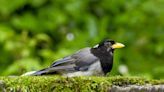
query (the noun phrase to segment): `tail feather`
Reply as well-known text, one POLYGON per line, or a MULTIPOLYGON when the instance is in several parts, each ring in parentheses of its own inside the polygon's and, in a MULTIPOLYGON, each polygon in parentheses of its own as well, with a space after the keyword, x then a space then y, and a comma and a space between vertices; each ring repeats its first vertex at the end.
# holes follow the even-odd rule
POLYGON ((36 72, 38 71, 29 71, 31 72, 27 72, 21 75, 22 76, 29 76, 35 73, 36 72))
POLYGON ((36 76, 49 74, 49 69, 47 68, 45 69, 44 69, 37 71, 30 75, 32 76, 36 76))
POLYGON ((30 75, 34 76, 37 76, 46 74, 47 71, 43 70, 39 70, 41 71, 37 71, 30 75))
POLYGON ((55 71, 50 71, 50 69, 48 68, 44 69, 38 71, 34 71, 28 72, 22 75, 23 76, 35 76, 46 75, 53 74, 57 74, 57 72, 55 71))

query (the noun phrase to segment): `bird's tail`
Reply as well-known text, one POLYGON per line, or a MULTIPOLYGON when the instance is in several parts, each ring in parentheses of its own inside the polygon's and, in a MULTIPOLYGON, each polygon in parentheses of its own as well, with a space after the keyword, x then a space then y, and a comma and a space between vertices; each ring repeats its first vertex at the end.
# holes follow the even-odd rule
POLYGON ((22 75, 20 76, 38 76, 43 75, 50 74, 49 69, 47 68, 45 69, 44 69, 37 71, 32 71, 25 73, 22 75))

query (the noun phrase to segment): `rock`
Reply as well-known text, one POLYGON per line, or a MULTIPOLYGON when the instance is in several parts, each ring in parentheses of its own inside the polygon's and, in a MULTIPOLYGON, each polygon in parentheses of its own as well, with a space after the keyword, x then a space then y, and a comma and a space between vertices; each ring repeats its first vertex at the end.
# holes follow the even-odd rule
POLYGON ((137 85, 129 85, 125 87, 119 86, 112 86, 109 91, 110 92, 164 92, 164 85, 139 85, 141 86, 137 85))

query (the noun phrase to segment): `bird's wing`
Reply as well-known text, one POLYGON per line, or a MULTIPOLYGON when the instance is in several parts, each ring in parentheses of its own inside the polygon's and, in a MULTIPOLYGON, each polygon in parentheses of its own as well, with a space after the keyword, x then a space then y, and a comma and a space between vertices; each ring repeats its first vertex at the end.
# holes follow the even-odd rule
POLYGON ((82 49, 74 54, 70 56, 68 56, 56 61, 49 67, 45 69, 35 72, 33 75, 40 75, 54 73, 64 73, 62 72, 66 73, 78 71, 83 71, 88 70, 89 66, 94 63, 99 59, 93 55, 90 51, 90 48, 85 48, 83 49, 82 49))
POLYGON ((63 69, 72 68, 76 70, 86 70, 89 66, 90 65, 98 60, 98 58, 93 55, 90 51, 90 48, 86 48, 82 49, 74 54, 70 56, 68 56, 53 63, 50 67, 50 68, 52 67, 57 69, 58 68, 63 69))
POLYGON ((71 56, 74 58, 76 58, 76 62, 75 62, 77 67, 76 68, 80 70, 87 70, 89 66, 99 60, 97 57, 92 54, 90 48, 86 48, 81 50, 80 51, 73 55, 71 56))

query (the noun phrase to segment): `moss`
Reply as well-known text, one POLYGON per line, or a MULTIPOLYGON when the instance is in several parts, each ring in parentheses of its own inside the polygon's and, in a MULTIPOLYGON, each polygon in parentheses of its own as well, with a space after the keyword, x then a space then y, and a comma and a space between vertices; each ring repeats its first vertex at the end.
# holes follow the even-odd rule
POLYGON ((134 77, 123 77, 119 76, 107 77, 77 77, 69 78, 58 76, 27 76, 23 77, 0 77, 0 80, 3 80, 5 84, 5 89, 8 91, 20 91, 27 92, 27 91, 34 92, 40 92, 40 91, 44 92, 48 92, 52 91, 57 92, 65 92, 63 91, 69 92, 73 91, 75 92, 79 92, 79 90, 84 92, 88 91, 95 92, 103 92, 109 90, 109 88, 113 85, 123 86, 132 85, 141 85, 150 84, 155 85, 160 84, 164 84, 164 80, 148 80, 144 78, 134 77))

